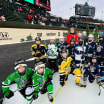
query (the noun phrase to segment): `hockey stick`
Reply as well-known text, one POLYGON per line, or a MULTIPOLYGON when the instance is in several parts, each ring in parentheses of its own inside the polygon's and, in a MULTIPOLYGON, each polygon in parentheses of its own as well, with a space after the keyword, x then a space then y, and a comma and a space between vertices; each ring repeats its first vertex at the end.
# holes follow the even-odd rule
POLYGON ((101 89, 99 84, 99 92, 98 94, 100 97, 101 93, 101 89))
POLYGON ((47 40, 44 40, 45 48, 47 48, 46 41, 47 40))
MULTIPOLYGON (((54 98, 52 103, 50 104, 54 104, 55 101, 57 96, 58 96, 59 93, 62 87, 63 86, 60 86, 54 98)), ((71 71, 69 71, 65 78, 66 79, 67 77, 68 74, 69 76, 69 72, 71 71)), ((68 81, 66 81, 65 85, 67 82, 68 81)))
MULTIPOLYGON (((98 94, 100 97, 101 93, 101 86, 104 90, 104 88, 103 84, 99 83, 97 83, 99 86, 99 92, 98 94)), ((91 75, 93 78, 97 80, 97 78, 92 74, 90 70, 87 71, 91 74, 91 75)))
POLYGON ((100 97, 101 93, 101 86, 104 90, 104 88, 103 84, 99 83, 101 84, 97 83, 99 86, 99 93, 98 94, 100 97))

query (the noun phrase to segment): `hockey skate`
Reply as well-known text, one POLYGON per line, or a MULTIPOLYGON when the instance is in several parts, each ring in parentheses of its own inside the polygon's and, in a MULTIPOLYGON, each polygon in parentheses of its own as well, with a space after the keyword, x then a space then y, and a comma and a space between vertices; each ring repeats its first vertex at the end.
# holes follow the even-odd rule
POLYGON ((48 95, 48 98, 50 102, 53 102, 53 96, 52 95, 48 95))
POLYGON ((76 83, 76 85, 82 87, 86 87, 86 86, 80 83, 76 83))

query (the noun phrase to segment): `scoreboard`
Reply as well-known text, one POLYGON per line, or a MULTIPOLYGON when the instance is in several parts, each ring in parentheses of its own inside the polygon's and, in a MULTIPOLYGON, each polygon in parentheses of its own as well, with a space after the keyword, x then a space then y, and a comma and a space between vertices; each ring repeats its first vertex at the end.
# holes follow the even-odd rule
POLYGON ((23 0, 29 3, 33 4, 46 9, 50 11, 51 9, 50 4, 50 0, 23 0))
POLYGON ((28 3, 34 4, 34 0, 23 0, 28 2, 30 2, 28 3))
POLYGON ((85 5, 80 4, 76 4, 75 7, 75 13, 76 15, 85 16, 90 16, 94 17, 95 15, 95 7, 89 6, 87 2, 86 1, 85 5))

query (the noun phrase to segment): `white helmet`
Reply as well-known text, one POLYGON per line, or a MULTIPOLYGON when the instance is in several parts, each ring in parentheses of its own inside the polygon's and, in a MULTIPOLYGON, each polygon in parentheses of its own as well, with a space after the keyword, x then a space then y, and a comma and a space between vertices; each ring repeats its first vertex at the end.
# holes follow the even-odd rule
POLYGON ((40 68, 42 67, 45 68, 45 64, 42 62, 37 62, 35 65, 35 69, 36 71, 40 68))
POLYGON ((82 35, 82 33, 78 33, 78 36, 81 37, 82 35))
POLYGON ((89 37, 94 38, 93 34, 89 34, 88 38, 91 38, 89 37))
POLYGON ((64 39, 64 36, 59 36, 59 39, 64 39))
POLYGON ((53 40, 57 39, 53 36, 52 35, 50 39, 53 40))
POLYGON ((82 34, 87 34, 87 32, 85 31, 83 31, 82 34))

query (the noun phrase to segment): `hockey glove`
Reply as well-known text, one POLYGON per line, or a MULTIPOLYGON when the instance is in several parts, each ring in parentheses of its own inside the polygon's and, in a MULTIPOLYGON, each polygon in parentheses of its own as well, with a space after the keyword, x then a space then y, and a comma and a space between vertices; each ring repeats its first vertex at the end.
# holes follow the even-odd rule
POLYGON ((11 91, 9 91, 9 95, 8 95, 5 97, 9 99, 14 96, 14 93, 11 91))
POLYGON ((35 57, 39 57, 43 54, 40 53, 37 53, 33 56, 35 57))
POLYGON ((80 50, 79 54, 83 54, 85 52, 81 51, 80 50))
POLYGON ((85 56, 83 55, 82 54, 81 59, 84 59, 85 56))
POLYGON ((36 100, 38 97, 38 95, 33 95, 33 99, 36 100))

